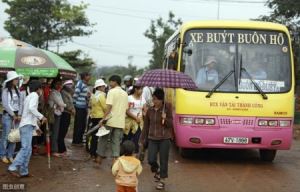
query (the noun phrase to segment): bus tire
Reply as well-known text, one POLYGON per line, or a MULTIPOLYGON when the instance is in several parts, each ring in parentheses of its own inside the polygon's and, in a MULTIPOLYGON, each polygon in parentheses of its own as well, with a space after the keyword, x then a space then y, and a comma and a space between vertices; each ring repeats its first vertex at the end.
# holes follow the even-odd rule
POLYGON ((182 158, 188 158, 189 157, 189 153, 188 149, 179 147, 178 148, 179 153, 182 158))
POLYGON ((261 149, 259 150, 260 154, 260 158, 262 161, 271 162, 275 159, 276 154, 277 150, 269 150, 265 149, 261 149))

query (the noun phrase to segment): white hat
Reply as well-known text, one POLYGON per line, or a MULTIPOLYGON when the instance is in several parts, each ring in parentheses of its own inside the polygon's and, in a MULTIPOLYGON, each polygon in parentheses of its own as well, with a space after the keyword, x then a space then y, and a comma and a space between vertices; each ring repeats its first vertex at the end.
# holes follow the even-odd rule
POLYGON ((208 65, 212 63, 217 63, 217 62, 214 56, 208 56, 208 57, 204 65, 208 65))
POLYGON ((123 81, 129 81, 134 78, 130 75, 126 75, 125 77, 124 75, 123 81))
POLYGON ((99 80, 96 80, 94 87, 95 88, 102 86, 106 86, 105 87, 107 86, 103 80, 101 79, 97 79, 99 80))
POLYGON ((96 134, 96 136, 101 137, 110 133, 110 130, 107 130, 103 125, 102 128, 101 126, 96 134))
POLYGON ((19 75, 14 71, 8 71, 7 75, 7 79, 3 82, 4 87, 5 86, 7 82, 11 81, 15 79, 19 79, 23 77, 23 75, 19 75))
POLYGON ((63 85, 64 86, 69 84, 73 85, 73 83, 74 85, 73 80, 68 80, 64 82, 63 85))

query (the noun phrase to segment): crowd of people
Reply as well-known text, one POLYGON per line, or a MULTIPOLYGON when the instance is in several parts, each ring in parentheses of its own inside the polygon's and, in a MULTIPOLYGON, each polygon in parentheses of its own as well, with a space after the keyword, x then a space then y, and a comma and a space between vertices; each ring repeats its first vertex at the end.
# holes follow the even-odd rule
POLYGON ((142 171, 141 163, 144 159, 145 149, 148 149, 148 161, 157 183, 156 190, 164 189, 166 180, 168 176, 168 160, 171 141, 173 137, 173 129, 172 110, 170 104, 164 102, 165 94, 162 88, 141 87, 134 84, 135 79, 128 75, 124 77, 123 82, 120 76, 112 75, 108 80, 108 86, 104 79, 97 79, 91 91, 89 85, 91 75, 85 72, 80 74, 80 79, 75 84, 73 80, 63 80, 59 78, 45 80, 34 78, 23 80, 21 87, 19 87, 21 76, 14 71, 9 71, 3 85, 2 96, 3 113, 2 118, 2 134, 0 146, 0 157, 3 163, 9 164, 8 171, 15 177, 31 177, 28 169, 31 153, 36 153, 37 145, 44 142, 45 127, 49 125, 51 142, 51 155, 55 157, 67 157, 67 150, 65 139, 69 129, 72 116, 74 117, 72 147, 81 147, 86 145, 90 156, 99 167, 102 162, 110 154, 112 161, 112 173, 116 177, 117 191, 137 191, 137 177, 142 171), (16 144, 8 141, 8 135, 15 126, 20 130, 21 146, 16 156, 14 156, 16 144), (84 132, 96 127, 85 140, 84 132), (100 133, 104 129, 106 133, 100 133), (159 154, 159 163, 157 161, 159 154))

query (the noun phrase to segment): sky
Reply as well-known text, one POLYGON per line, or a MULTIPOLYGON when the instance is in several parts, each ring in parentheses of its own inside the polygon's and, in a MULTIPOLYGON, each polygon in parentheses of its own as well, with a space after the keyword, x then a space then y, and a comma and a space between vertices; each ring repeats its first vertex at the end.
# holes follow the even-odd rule
MULTIPOLYGON (((75 37, 72 42, 67 43, 59 47, 59 52, 81 49, 86 54, 94 60, 97 66, 110 66, 114 65, 123 66, 127 66, 129 62, 129 56, 133 56, 131 62, 139 68, 148 66, 151 56, 149 53, 152 48, 152 42, 144 36, 144 32, 150 27, 151 21, 161 17, 166 20, 170 11, 174 13, 176 18, 180 18, 184 22, 194 20, 214 20, 218 19, 225 20, 248 20, 252 18, 257 18, 261 15, 269 15, 271 10, 265 5, 266 0, 108 0, 68 0, 72 4, 78 4, 82 2, 89 4, 86 10, 86 14, 91 23, 96 23, 93 29, 95 32, 91 35, 87 37, 75 37)), ((4 21, 9 17, 4 11, 7 5, 0 1, 0 37, 10 37, 9 33, 4 28, 4 21)), ((57 47, 55 42, 50 49, 57 52, 57 47)))

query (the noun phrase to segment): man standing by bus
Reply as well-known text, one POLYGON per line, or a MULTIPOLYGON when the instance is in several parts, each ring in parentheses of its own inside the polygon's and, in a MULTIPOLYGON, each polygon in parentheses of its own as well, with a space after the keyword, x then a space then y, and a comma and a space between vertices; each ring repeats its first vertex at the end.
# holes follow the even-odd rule
POLYGON ((82 146, 83 139, 83 135, 85 130, 87 118, 88 102, 88 101, 90 94, 87 85, 91 77, 89 73, 85 72, 84 72, 80 74, 81 78, 76 85, 75 90, 75 92, 73 96, 74 100, 74 104, 76 112, 75 117, 74 125, 74 129, 72 145, 77 146, 82 146))
POLYGON ((121 80, 120 76, 114 75, 109 78, 109 82, 111 89, 108 93, 106 101, 107 109, 105 114, 103 118, 99 123, 100 127, 104 125, 103 120, 108 119, 106 125, 106 129, 110 130, 110 133, 99 138, 97 150, 98 158, 97 156, 96 163, 101 164, 102 159, 106 156, 106 152, 108 141, 110 140, 113 161, 120 156, 120 146, 123 136, 123 130, 125 127, 125 123, 126 111, 128 108, 128 96, 126 92, 121 88, 121 80))

